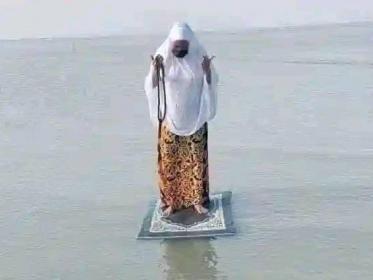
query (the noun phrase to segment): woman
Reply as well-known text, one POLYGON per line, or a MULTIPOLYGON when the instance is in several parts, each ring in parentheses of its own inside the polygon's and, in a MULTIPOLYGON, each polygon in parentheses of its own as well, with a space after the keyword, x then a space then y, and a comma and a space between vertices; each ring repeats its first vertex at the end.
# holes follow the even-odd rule
POLYGON ((205 214, 209 205, 209 187, 207 138, 208 134, 207 122, 214 118, 216 111, 216 90, 218 77, 211 63, 212 58, 208 57, 204 48, 200 43, 189 26, 184 23, 175 23, 166 39, 156 52, 151 64, 149 73, 145 80, 145 90, 149 105, 150 117, 154 125, 158 125, 158 109, 165 120, 161 123, 158 143, 158 173, 161 202, 161 207, 164 215, 168 216, 176 210, 192 207, 200 214, 205 214), (163 95, 158 101, 158 91, 159 77, 156 70, 164 66, 165 99, 163 95))

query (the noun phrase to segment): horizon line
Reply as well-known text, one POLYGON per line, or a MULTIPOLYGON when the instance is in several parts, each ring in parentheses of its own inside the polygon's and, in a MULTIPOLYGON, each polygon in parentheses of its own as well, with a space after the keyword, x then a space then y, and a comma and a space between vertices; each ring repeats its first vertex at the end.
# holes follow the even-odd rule
MULTIPOLYGON (((222 33, 239 32, 243 32, 263 30, 271 30, 293 28, 300 28, 329 26, 338 25, 373 24, 373 20, 358 20, 356 21, 350 21, 328 22, 311 23, 303 24, 277 25, 259 26, 255 26, 243 28, 221 28, 213 30, 207 28, 203 29, 194 29, 195 32, 202 33, 222 33)), ((142 32, 127 32, 123 31, 125 32, 120 32, 103 34, 95 33, 87 34, 67 35, 39 36, 32 37, 8 38, 0 38, 0 41, 11 41, 34 40, 56 40, 79 39, 109 38, 112 37, 135 36, 137 35, 142 36, 153 36, 162 35, 168 32, 152 32, 148 31, 142 32)))

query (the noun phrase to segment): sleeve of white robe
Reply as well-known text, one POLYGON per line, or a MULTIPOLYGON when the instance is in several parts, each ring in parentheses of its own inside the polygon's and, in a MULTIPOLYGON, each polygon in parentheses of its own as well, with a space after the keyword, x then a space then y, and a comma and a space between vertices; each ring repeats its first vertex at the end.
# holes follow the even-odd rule
POLYGON ((153 125, 157 125, 158 119, 158 98, 157 87, 153 87, 153 78, 152 80, 153 72, 153 67, 151 63, 149 72, 145 79, 144 87, 148 102, 148 106, 151 122, 152 120, 153 125))

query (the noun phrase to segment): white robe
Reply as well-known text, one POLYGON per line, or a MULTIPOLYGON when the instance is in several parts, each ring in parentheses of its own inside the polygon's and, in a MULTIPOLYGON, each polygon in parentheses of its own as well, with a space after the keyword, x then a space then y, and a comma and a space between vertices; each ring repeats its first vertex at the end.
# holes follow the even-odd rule
MULTIPOLYGON (((166 110, 165 123, 170 131, 177 135, 184 136, 193 135, 204 123, 213 119, 216 115, 217 99, 217 88, 218 76, 212 64, 211 65, 211 83, 208 84, 202 69, 203 56, 207 54, 204 48, 198 41, 194 33, 186 23, 176 23, 172 28, 168 37, 158 49, 154 56, 160 54, 164 58, 165 74, 166 96, 166 110), (173 41, 181 39, 188 40, 189 44, 188 54, 183 58, 176 58, 171 51, 173 41)), ((152 74, 154 70, 151 64, 150 70, 145 80, 145 90, 148 101, 150 117, 153 124, 157 127, 158 121, 158 100, 157 87, 153 87, 152 74)), ((163 92, 161 92, 161 111, 163 116, 163 92)))

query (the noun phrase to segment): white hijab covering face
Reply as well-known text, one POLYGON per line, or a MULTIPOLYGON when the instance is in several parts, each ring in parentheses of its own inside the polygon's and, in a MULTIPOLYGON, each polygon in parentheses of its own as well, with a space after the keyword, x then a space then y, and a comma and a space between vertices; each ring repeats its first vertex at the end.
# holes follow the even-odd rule
MULTIPOLYGON (((206 50, 199 42, 194 33, 188 25, 184 23, 175 23, 172 28, 167 38, 155 53, 154 57, 158 54, 162 56, 165 69, 166 103, 166 112, 165 123, 170 131, 176 135, 185 136, 191 135, 204 125, 204 123, 214 118, 216 113, 217 100, 216 87, 217 89, 218 76, 212 64, 211 65, 211 83, 208 84, 202 68, 203 56, 207 55, 206 50), (172 45, 175 40, 187 40, 189 44, 188 54, 182 58, 177 58, 172 52, 172 45)), ((155 127, 158 123, 158 100, 157 87, 153 87, 152 77, 153 69, 152 64, 149 73, 145 80, 145 90, 148 101, 150 117, 155 127)), ((162 115, 164 111, 163 104, 164 104, 162 88, 160 104, 162 115)))

